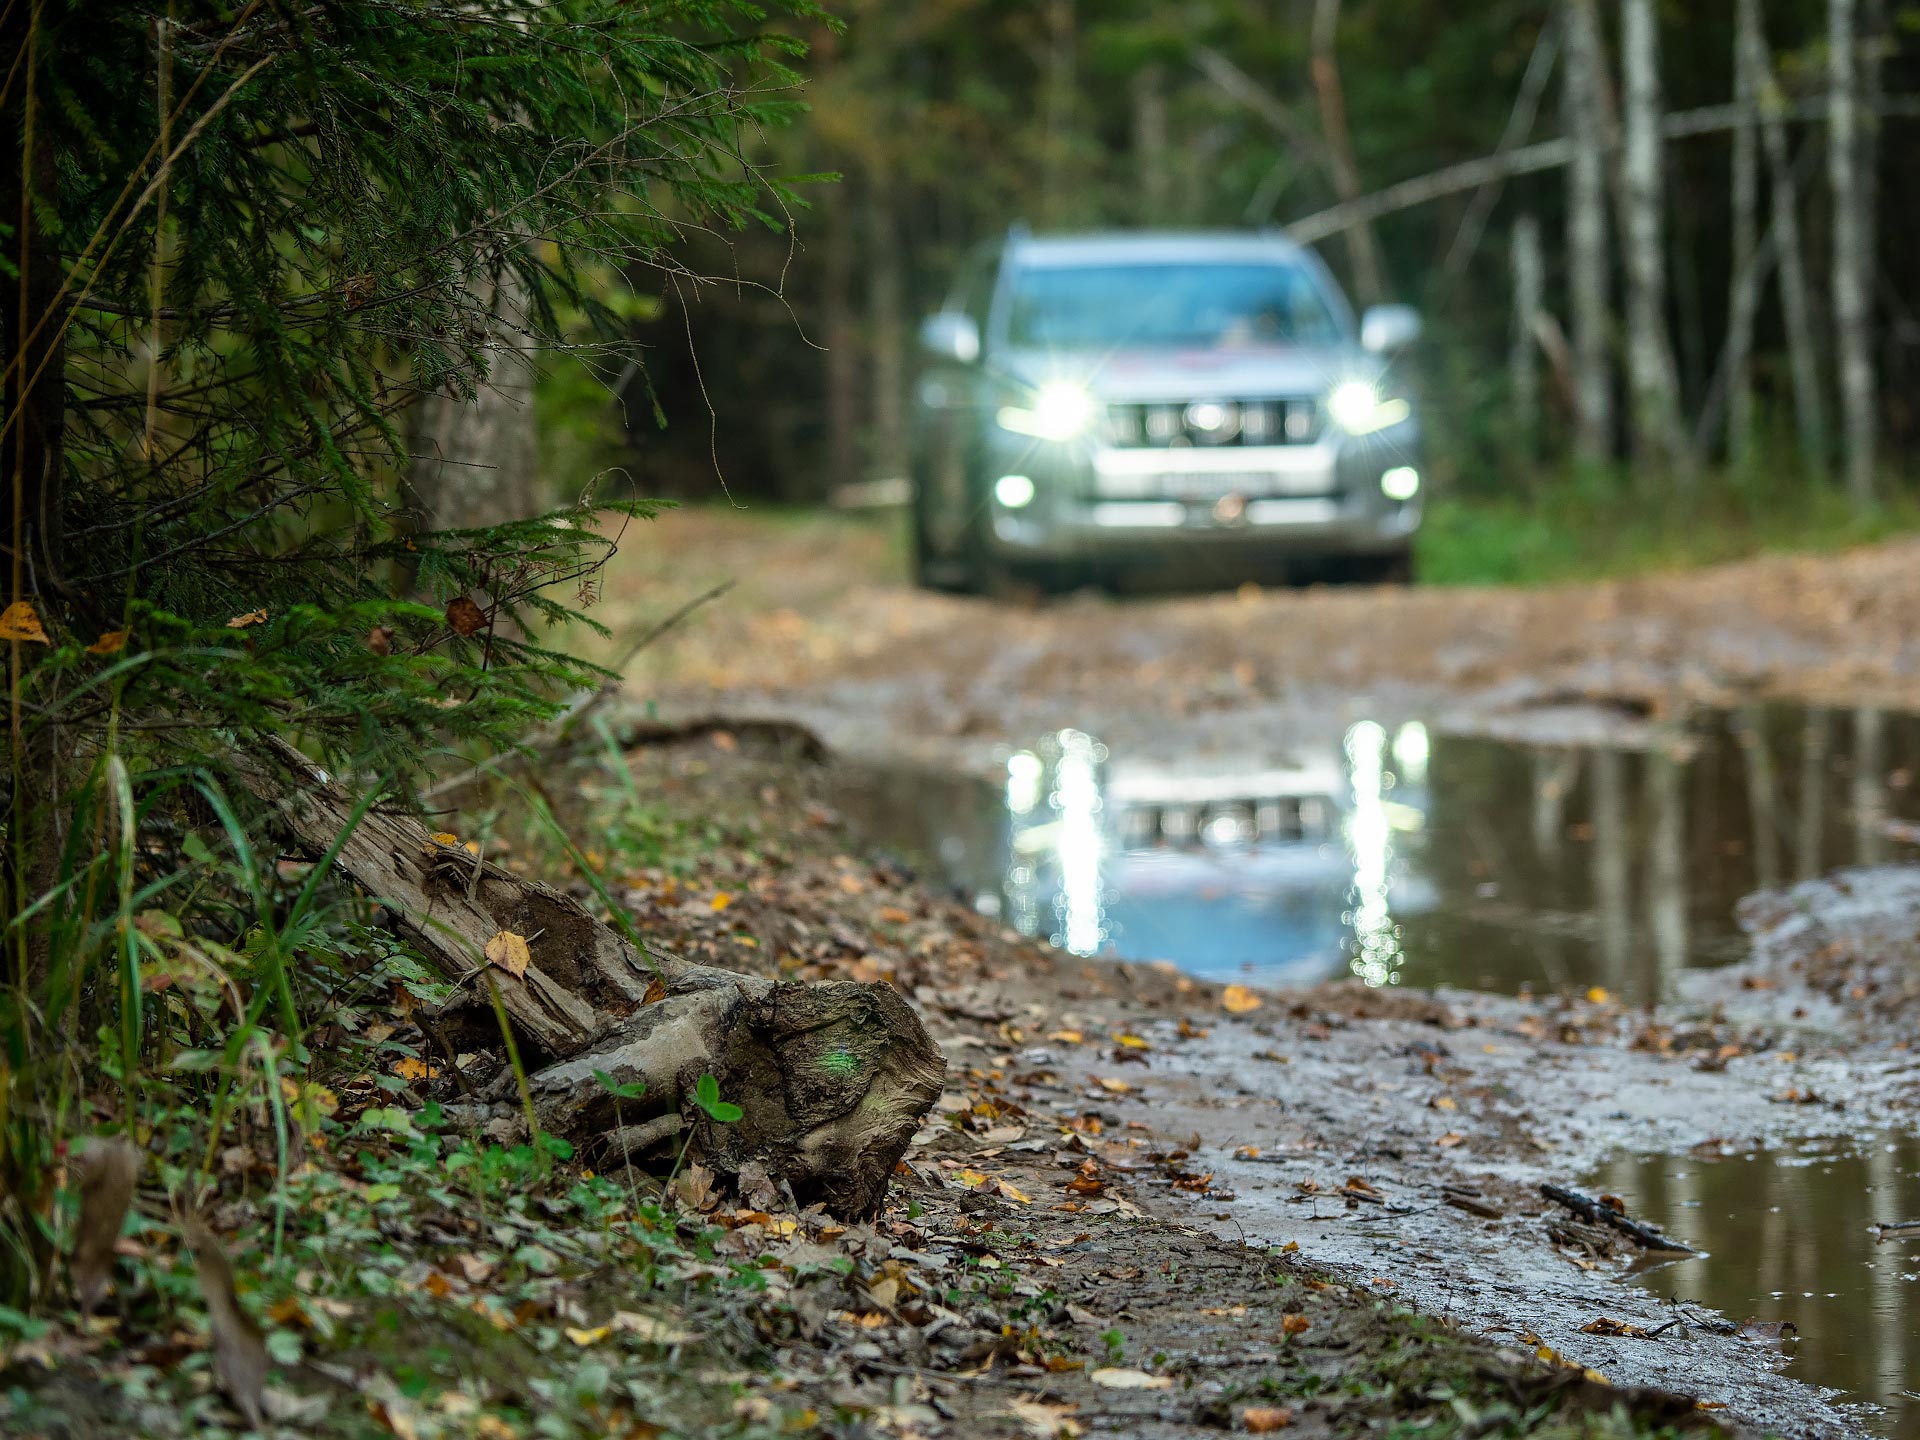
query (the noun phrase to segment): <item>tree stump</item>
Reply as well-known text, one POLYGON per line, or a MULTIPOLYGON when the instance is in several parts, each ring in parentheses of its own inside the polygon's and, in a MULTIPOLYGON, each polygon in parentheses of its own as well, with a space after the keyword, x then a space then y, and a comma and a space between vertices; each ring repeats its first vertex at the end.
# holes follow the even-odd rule
MULTIPOLYGON (((412 818, 370 811, 348 833, 334 861, 344 875, 392 914, 398 931, 457 989, 434 1019, 473 1024, 491 1011, 486 986, 492 982, 532 1071, 528 1078, 539 1123, 589 1148, 634 1157, 690 1128, 689 1154, 724 1176, 757 1159, 804 1204, 819 1201, 838 1217, 863 1218, 878 1211, 898 1160, 944 1086, 945 1061, 911 1006, 885 983, 788 983, 641 953, 572 898, 433 838, 412 818), (486 960, 487 942, 503 930, 524 937, 530 962, 519 976, 486 960), (724 1098, 743 1107, 739 1122, 715 1123, 693 1099, 703 1074, 715 1075, 724 1098), (622 1086, 644 1085, 639 1098, 617 1098, 595 1071, 622 1086)), ((250 768, 249 781, 310 853, 322 854, 353 820, 353 797, 284 745, 273 764, 250 768)))

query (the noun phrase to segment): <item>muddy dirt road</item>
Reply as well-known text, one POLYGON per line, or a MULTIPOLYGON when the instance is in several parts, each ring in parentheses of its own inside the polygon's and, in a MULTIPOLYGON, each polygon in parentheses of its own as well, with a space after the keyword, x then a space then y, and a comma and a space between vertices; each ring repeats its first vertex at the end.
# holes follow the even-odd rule
MULTIPOLYGON (((1920 890, 1903 864, 1920 858, 1920 541, 1829 557, 1763 559, 1691 575, 1533 591, 1315 590, 1019 604, 924 595, 904 585, 890 531, 861 521, 700 513, 666 517, 608 592, 603 621, 634 628, 723 578, 739 583, 633 665, 629 696, 662 718, 719 717, 715 764, 729 765, 751 719, 804 725, 833 753, 815 781, 861 843, 999 922, 1006 941, 1050 958, 967 991, 921 986, 953 1065, 996 1076, 1033 1112, 1091 1113, 1154 1140, 1134 1189, 1151 1214, 1261 1248, 1289 1245, 1355 1284, 1509 1342, 1546 1346, 1625 1383, 1675 1388, 1725 1404, 1738 1422, 1783 1433, 1919 1435, 1920 1239, 1871 1227, 1920 1217, 1920 1074, 1907 1045, 1920 1011, 1920 890), (1541 1181, 1611 1193, 1710 1254, 1656 1265, 1542 1202, 1541 1181), (1145 992, 1116 999, 1111 964, 1160 965, 1145 992), (1258 1004, 1221 1007, 1229 981, 1258 1004)), ((935 1153, 1025 1186, 1058 1147, 1037 1119, 1019 1148, 929 1138, 935 1153)))
POLYGON ((681 712, 708 705, 805 719, 838 749, 950 758, 1072 726, 1113 741, 1155 736, 1171 723, 1197 737, 1313 716, 1393 711, 1512 715, 1569 698, 1655 709, 1778 699, 1920 711, 1920 540, 1904 540, 1834 556, 1766 558, 1689 574, 1532 590, 1316 588, 1137 599, 1082 595, 1033 606, 927 594, 906 585, 898 523, 830 515, 770 516, 711 508, 667 514, 635 535, 610 578, 598 618, 620 631, 638 630, 716 582, 734 580, 738 587, 643 654, 628 672, 634 693, 681 712))

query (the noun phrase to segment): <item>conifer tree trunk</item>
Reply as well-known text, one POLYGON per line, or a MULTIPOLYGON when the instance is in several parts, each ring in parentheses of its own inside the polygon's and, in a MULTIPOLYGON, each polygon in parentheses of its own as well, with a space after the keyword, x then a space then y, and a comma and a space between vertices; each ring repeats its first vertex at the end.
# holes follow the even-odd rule
POLYGON ((1866 224, 1860 150, 1858 0, 1828 0, 1829 180, 1833 210, 1832 282, 1836 352, 1842 410, 1844 473, 1849 494, 1855 505, 1864 509, 1874 498, 1875 430, 1870 294, 1873 261, 1871 237, 1866 224))
POLYGON ((1603 104, 1605 68, 1595 0, 1569 0, 1563 96, 1564 128, 1575 146, 1568 172, 1567 235, 1572 342, 1577 409, 1576 451, 1589 463, 1605 460, 1610 455, 1614 418, 1609 335, 1611 323, 1609 238, 1607 214, 1606 129, 1603 104))
MULTIPOLYGON (((1311 31, 1311 69, 1335 186, 1342 202, 1360 198, 1362 188, 1352 148, 1336 55, 1336 41, 1342 0, 1315 0, 1311 31)), ((1362 305, 1379 304, 1386 296, 1384 273, 1371 223, 1361 222, 1347 229, 1346 240, 1353 273, 1354 290, 1362 305)))
POLYGON ((1167 221, 1168 193, 1168 119, 1164 72, 1159 64, 1148 64, 1136 74, 1131 85, 1133 151, 1137 175, 1140 220, 1149 225, 1163 224, 1167 221))
POLYGON ((1637 458, 1672 465, 1685 464, 1685 445, 1679 430, 1676 379, 1666 331, 1667 280, 1664 247, 1664 142, 1661 130, 1657 23, 1652 0, 1623 0, 1622 54, 1624 143, 1622 224, 1627 276, 1627 355, 1633 438, 1637 458))
POLYGON ((907 468, 905 418, 907 367, 904 345, 905 323, 904 277, 889 175, 883 163, 871 166, 866 196, 867 290, 868 327, 872 369, 873 433, 868 467, 873 476, 889 478, 905 475, 907 468))
POLYGON ((856 354, 852 298, 854 244, 846 206, 837 204, 823 207, 821 218, 823 250, 821 311, 824 347, 825 429, 826 489, 855 480, 859 462, 858 434, 860 419, 859 358, 856 354))
POLYGON ((1758 24, 1758 0, 1736 0, 1736 29, 1734 49, 1735 102, 1744 108, 1733 135, 1731 190, 1732 220, 1732 262, 1729 307, 1729 353, 1733 358, 1728 382, 1727 451, 1730 464, 1742 469, 1750 462, 1754 420, 1754 391, 1750 356, 1753 309, 1742 290, 1748 286, 1758 255, 1759 140, 1756 116, 1752 113, 1759 87, 1742 38, 1758 24))
POLYGON ((518 276, 504 265, 478 298, 489 316, 489 368, 471 400, 439 393, 422 396, 410 415, 411 488, 414 507, 423 528, 431 530, 488 526, 531 517, 542 507, 537 482, 538 451, 534 395, 538 350, 528 318, 528 295, 518 276))

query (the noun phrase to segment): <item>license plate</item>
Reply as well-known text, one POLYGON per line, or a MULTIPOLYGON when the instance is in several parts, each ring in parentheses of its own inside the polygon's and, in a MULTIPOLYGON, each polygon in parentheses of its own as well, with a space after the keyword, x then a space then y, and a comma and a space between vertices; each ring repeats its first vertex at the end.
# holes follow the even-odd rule
POLYGON ((1318 492, 1326 487, 1321 477, 1264 472, 1208 472, 1184 473, 1174 472, 1153 477, 1148 485, 1164 498, 1194 501, 1211 501, 1230 495, 1258 498, 1318 492))

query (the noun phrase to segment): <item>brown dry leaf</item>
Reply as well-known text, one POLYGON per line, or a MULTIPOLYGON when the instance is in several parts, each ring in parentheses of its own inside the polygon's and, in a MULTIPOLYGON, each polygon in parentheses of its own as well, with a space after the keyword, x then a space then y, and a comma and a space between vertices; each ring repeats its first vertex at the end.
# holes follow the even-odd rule
POLYGON ((104 1295, 111 1278, 116 1245, 131 1204, 141 1164, 141 1154, 128 1140, 89 1138, 74 1158, 81 1200, 69 1273, 81 1314, 89 1314, 104 1295))
POLYGON ((261 1428, 268 1355, 259 1328, 238 1302, 228 1257, 218 1239, 198 1219, 188 1220, 185 1233, 195 1258, 198 1283, 207 1308, 213 1342, 214 1368, 218 1379, 235 1406, 255 1429, 261 1428))
POLYGON ((1449 1148, 1463 1144, 1465 1137, 1457 1132, 1449 1131, 1436 1139, 1435 1144, 1440 1147, 1449 1148))
POLYGON ((1282 1331, 1289 1335, 1296 1335, 1306 1332, 1310 1327, 1310 1321, 1306 1315, 1298 1313, 1284 1315, 1282 1319, 1282 1331))
POLYGON ((1123 1094, 1130 1093, 1134 1088, 1131 1084, 1121 1079, 1109 1077, 1095 1077, 1095 1083, 1102 1089, 1115 1094, 1123 1094))
POLYGON ((714 1188, 714 1173, 707 1167, 695 1161, 676 1181, 673 1188, 682 1205, 690 1210, 703 1211, 712 1207, 717 1199, 714 1188))
POLYGON ((1648 1332, 1642 1327, 1606 1316, 1602 1316, 1580 1327, 1582 1333, 1621 1338, 1648 1338, 1648 1332))
POLYGON ((0 614, 0 640, 51 644, 35 608, 28 600, 18 600, 8 605, 0 614))
POLYGON ((369 631, 366 640, 367 649, 376 655, 384 657, 392 653, 394 637, 394 631, 388 626, 376 626, 369 631))
POLYGON ((1021 1423, 1034 1440, 1074 1440, 1083 1433, 1083 1427, 1072 1417, 1078 1407, 1069 1403, 1049 1403, 1036 1399, 1017 1398, 1009 1401, 1007 1413, 1021 1423))
POLYGON ((1047 1034, 1046 1039, 1066 1044, 1077 1045, 1082 1043, 1084 1038, 1082 1032, 1075 1030, 1058 1030, 1047 1034))
POLYGON ((1291 1410, 1283 1407, 1248 1407, 1241 1416, 1243 1426, 1250 1433, 1270 1433, 1290 1427, 1293 1418, 1291 1410))
POLYGON ((242 629, 267 622, 268 614, 264 607, 230 618, 226 623, 226 628, 237 629, 242 629))
POLYGON ((642 1005, 653 1005, 667 998, 668 991, 662 979, 656 975, 650 979, 648 986, 642 1000, 642 1005))
POLYGON ((1153 1375, 1141 1370, 1121 1367, 1105 1367, 1093 1370, 1088 1377, 1091 1382, 1105 1388, 1132 1390, 1159 1389, 1172 1388, 1173 1382, 1170 1377, 1153 1375))
POLYGON ((1246 1013, 1259 1009, 1263 1003, 1258 995, 1243 985, 1233 984, 1225 987, 1221 996, 1221 1002, 1224 1008, 1231 1013, 1239 1014, 1246 1013))
POLYGON ((516 979, 523 979, 530 964, 530 952, 525 938, 516 932, 501 930, 489 939, 485 947, 485 955, 488 963, 507 972, 516 979))
POLYGON ((445 620, 454 633, 463 637, 470 637, 486 627, 487 621, 485 614, 473 600, 465 596, 459 596, 449 602, 445 610, 445 620))
POLYGON ((86 653, 99 656, 107 656, 119 653, 124 649, 129 637, 129 632, 123 629, 103 633, 97 640, 87 647, 86 653))
POLYGON ((613 1330, 632 1335, 642 1343, 661 1345, 674 1345, 690 1343, 699 1338, 695 1333, 668 1321, 634 1311, 615 1311, 608 1322, 613 1330))

